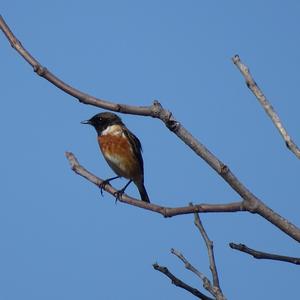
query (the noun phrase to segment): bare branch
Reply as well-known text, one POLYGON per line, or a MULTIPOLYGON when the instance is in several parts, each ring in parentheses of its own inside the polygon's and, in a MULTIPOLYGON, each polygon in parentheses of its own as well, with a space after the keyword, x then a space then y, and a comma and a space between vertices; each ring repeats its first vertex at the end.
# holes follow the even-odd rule
POLYGON ((259 259, 263 259, 276 260, 291 263, 298 265, 300 265, 300 258, 295 257, 285 256, 263 252, 256 250, 250 248, 243 244, 239 244, 231 243, 228 245, 233 249, 246 253, 253 256, 254 258, 259 259))
POLYGON ((205 242, 207 248, 211 273, 212 273, 213 281, 214 294, 218 300, 222 300, 225 299, 225 298, 222 292, 219 281, 217 269, 214 256, 213 243, 209 238, 207 234, 201 221, 198 213, 194 213, 194 218, 195 218, 194 222, 196 226, 199 230, 205 242))
POLYGON ((102 108, 124 113, 148 116, 157 118, 164 122, 167 128, 175 134, 189 147, 208 164, 244 199, 243 206, 250 212, 259 214, 294 239, 300 242, 300 229, 273 211, 245 187, 223 162, 222 162, 215 156, 178 122, 168 110, 164 109, 160 103, 156 100, 150 107, 134 106, 114 103, 91 96, 76 89, 65 83, 45 68, 25 49, 9 28, 2 17, 0 15, 0 28, 4 33, 14 49, 31 65, 36 73, 67 93, 78 99, 80 102, 102 108))
POLYGON ((285 142, 287 147, 300 159, 300 150, 297 146, 293 141, 284 127, 278 115, 266 97, 253 78, 248 67, 244 64, 243 64, 238 55, 235 55, 232 59, 234 63, 240 71, 244 77, 248 88, 249 88, 256 97, 276 127, 283 138, 285 142))
POLYGON ((44 78, 57 87, 72 96, 78 99, 82 103, 115 111, 126 113, 142 115, 151 115, 151 107, 140 107, 127 105, 123 105, 114 103, 101 99, 92 96, 82 92, 72 87, 57 77, 52 73, 45 67, 26 50, 18 39, 14 35, 10 29, 1 15, 0 16, 0 27, 3 32, 13 48, 32 66, 34 71, 38 75, 44 78))
MULTIPOLYGON (((245 209, 242 201, 225 204, 200 204, 191 206, 170 208, 157 205, 152 203, 149 203, 130 197, 124 193, 119 200, 124 203, 131 205, 149 210, 160 214, 166 217, 172 217, 178 215, 186 214, 190 214, 196 212, 208 213, 209 212, 232 212, 245 211, 245 209)), ((70 164, 73 171, 79 175, 85 178, 99 187, 103 181, 103 180, 99 178, 90 172, 80 165, 77 159, 72 152, 66 152, 66 156, 70 164)), ((117 190, 109 184, 106 184, 103 189, 104 190, 112 195, 114 195, 117 190)))
MULTIPOLYGON (((126 203, 135 206, 150 210, 161 214, 165 217, 170 217, 178 215, 199 212, 227 212, 248 211, 252 213, 255 213, 251 206, 247 205, 246 201, 235 202, 227 204, 201 204, 190 206, 173 208, 169 208, 156 205, 152 203, 148 203, 129 197, 125 194, 120 198, 120 202, 126 203)), ((78 175, 82 176, 99 187, 103 180, 88 171, 80 165, 74 154, 70 152, 66 152, 66 156, 70 163, 72 170, 76 172, 78 175)), ((282 223, 288 225, 288 227, 295 225, 293 225, 267 207, 263 205, 259 207, 266 215, 265 219, 272 219, 278 217, 280 221, 279 225, 282 223)), ((104 189, 106 191, 113 195, 117 191, 109 185, 106 185, 104 189)), ((293 233, 298 234, 299 229, 291 227, 293 233)), ((300 240, 300 231, 299 233, 299 242, 300 240)), ((275 225, 281 227, 276 225, 276 221, 274 221, 275 225)), ((293 237, 289 232, 288 234, 293 237)))
POLYGON ((198 276, 203 282, 203 287, 208 291, 214 296, 215 296, 215 292, 213 288, 213 286, 208 278, 201 272, 194 267, 183 255, 183 254, 176 250, 177 249, 172 248, 171 251, 171 253, 178 257, 184 264, 186 269, 190 270, 192 272, 198 276))
POLYGON ((200 299, 207 300, 213 300, 213 298, 211 298, 205 295, 195 288, 192 287, 188 285, 179 279, 170 272, 167 267, 165 267, 161 266, 156 263, 154 265, 153 263, 153 268, 158 271, 159 271, 168 277, 173 282, 171 283, 186 290, 192 294, 200 299))

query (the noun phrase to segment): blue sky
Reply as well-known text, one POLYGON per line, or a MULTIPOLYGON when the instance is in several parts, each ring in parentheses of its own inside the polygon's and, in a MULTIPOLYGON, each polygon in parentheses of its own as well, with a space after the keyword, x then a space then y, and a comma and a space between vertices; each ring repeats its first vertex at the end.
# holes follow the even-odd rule
MULTIPOLYGON (((1 13, 23 45, 44 65, 62 79, 75 87, 100 98, 135 105, 149 105, 157 98, 196 137, 232 169, 244 184, 273 209, 299 226, 299 163, 294 155, 288 151, 273 125, 246 86, 242 77, 230 60, 237 53, 249 67, 256 80, 272 103, 294 140, 300 144, 299 124, 299 88, 300 42, 299 28, 300 6, 299 1, 250 1, 156 1, 2 1, 1 13)), ((1 67, 0 71, 2 104, 0 112, 1 143, 0 236, 0 300, 31 299, 107 299, 195 299, 192 295, 170 284, 169 280, 151 268, 154 262, 167 266, 176 275, 186 282, 201 289, 202 284, 169 252, 172 247, 178 249, 200 270, 210 276, 206 248, 194 225, 192 215, 166 219, 152 213, 118 203, 110 195, 101 196, 97 188, 71 171, 64 155, 64 151, 72 151, 86 168, 105 179, 114 175, 99 153, 94 130, 79 123, 100 111, 94 107, 83 105, 34 74, 31 68, 9 45, 4 36, 0 34, 1 67)), ((298 291, 299 267, 279 262, 259 261, 229 248, 228 242, 244 243, 256 249, 299 257, 299 245, 259 216, 243 213, 202 215, 202 219, 209 236, 214 242, 221 286, 228 299, 291 299, 298 291)), ((145 182, 151 201, 168 206, 183 206, 190 202, 224 203, 239 200, 239 196, 200 159, 157 120, 123 114, 123 121, 140 139, 144 147, 145 182)), ((128 194, 138 197, 137 190, 133 186, 128 189, 128 194)), ((115 185, 121 187, 126 181, 121 180, 115 185)))

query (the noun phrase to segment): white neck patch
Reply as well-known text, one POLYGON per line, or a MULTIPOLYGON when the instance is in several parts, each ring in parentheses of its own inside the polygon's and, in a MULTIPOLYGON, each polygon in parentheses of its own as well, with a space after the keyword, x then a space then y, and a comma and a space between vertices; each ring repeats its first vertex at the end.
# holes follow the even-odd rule
POLYGON ((109 134, 112 135, 121 135, 122 133, 122 129, 120 125, 110 125, 112 126, 108 126, 105 130, 103 130, 101 134, 102 136, 105 135, 109 134))

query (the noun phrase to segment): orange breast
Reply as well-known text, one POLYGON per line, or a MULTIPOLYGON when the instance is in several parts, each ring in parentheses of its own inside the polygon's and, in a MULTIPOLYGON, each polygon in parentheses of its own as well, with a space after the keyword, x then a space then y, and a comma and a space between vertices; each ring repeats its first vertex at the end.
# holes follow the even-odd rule
POLYGON ((98 137, 98 141, 102 152, 106 160, 110 166, 116 174, 129 179, 134 179, 138 178, 142 175, 141 172, 141 168, 139 162, 137 158, 132 150, 131 146, 127 138, 122 135, 115 135, 108 134, 98 137))

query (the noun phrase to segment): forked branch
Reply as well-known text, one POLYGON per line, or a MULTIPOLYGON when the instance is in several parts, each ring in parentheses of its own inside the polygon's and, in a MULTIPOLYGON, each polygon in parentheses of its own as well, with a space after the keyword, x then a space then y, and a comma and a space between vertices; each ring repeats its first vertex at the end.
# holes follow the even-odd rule
MULTIPOLYGON (((212 284, 208 277, 201 272, 186 259, 182 253, 177 250, 172 248, 170 252, 180 259, 184 264, 185 268, 189 270, 199 277, 203 283, 203 287, 217 300, 226 300, 226 299, 222 292, 219 282, 217 269, 214 256, 213 244, 211 240, 209 239, 207 234, 201 221, 198 213, 194 213, 194 222, 196 226, 199 230, 207 248, 208 252, 210 268, 212 274, 213 280, 212 284)), ((156 267, 155 269, 160 271, 170 278, 170 274, 169 270, 165 267, 159 267, 156 263, 156 267)), ((191 208, 194 205, 190 204, 191 208)))
POLYGON ((173 284, 184 289, 200 299, 205 300, 214 300, 214 299, 207 296, 199 291, 198 289, 194 288, 187 284, 182 281, 170 272, 167 267, 161 266, 156 263, 154 265, 153 263, 153 268, 158 271, 162 273, 167 276, 171 280, 172 284, 173 284))
POLYGON ((209 238, 207 234, 201 221, 198 213, 194 213, 194 218, 195 218, 194 222, 205 242, 207 248, 209 260, 210 269, 212 274, 213 280, 213 286, 214 294, 217 300, 225 300, 225 298, 222 292, 219 281, 217 269, 214 256, 213 243, 209 238))
POLYGON ((76 89, 67 84, 57 77, 41 64, 23 47, 21 43, 14 35, 2 17, 0 15, 0 27, 12 46, 33 68, 36 73, 67 93, 76 98, 82 103, 91 105, 105 109, 130 114, 149 116, 160 119, 166 126, 170 130, 199 156, 223 178, 240 196, 243 200, 244 207, 250 212, 259 214, 294 239, 300 242, 300 229, 273 211, 268 207, 249 190, 246 187, 233 173, 230 169, 194 137, 173 116, 168 110, 164 109, 158 101, 154 101, 152 105, 147 107, 143 106, 134 106, 123 104, 114 103, 91 96, 76 89))

